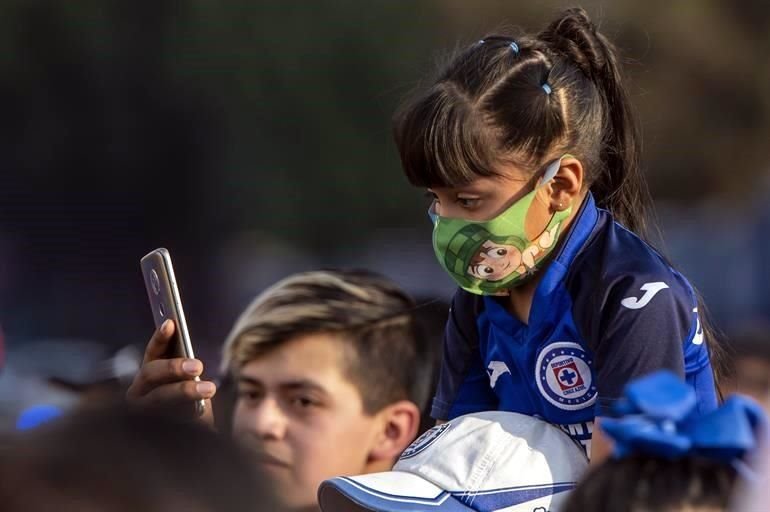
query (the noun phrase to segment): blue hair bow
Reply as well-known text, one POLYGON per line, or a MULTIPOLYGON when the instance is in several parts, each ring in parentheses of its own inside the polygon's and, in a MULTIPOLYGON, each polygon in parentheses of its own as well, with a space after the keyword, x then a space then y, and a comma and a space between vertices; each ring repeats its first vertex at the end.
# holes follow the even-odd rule
POLYGON ((768 420, 762 408, 753 400, 740 396, 732 396, 717 409, 704 414, 698 414, 695 390, 669 371, 659 371, 632 382, 625 388, 624 397, 612 408, 619 418, 602 418, 601 427, 614 442, 613 456, 618 458, 633 454, 646 454, 670 458, 692 455, 702 456, 738 466, 745 454, 753 451, 768 436, 768 420))

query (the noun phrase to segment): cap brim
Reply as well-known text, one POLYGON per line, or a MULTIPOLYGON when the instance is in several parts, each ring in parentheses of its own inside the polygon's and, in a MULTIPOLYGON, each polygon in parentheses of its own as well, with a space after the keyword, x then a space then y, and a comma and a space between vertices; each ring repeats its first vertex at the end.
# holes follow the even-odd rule
POLYGON ((461 503, 448 492, 415 474, 398 471, 385 472, 351 477, 338 477, 323 482, 319 488, 318 497, 320 508, 325 512, 416 512, 429 511, 452 512, 466 512, 474 510, 461 503))

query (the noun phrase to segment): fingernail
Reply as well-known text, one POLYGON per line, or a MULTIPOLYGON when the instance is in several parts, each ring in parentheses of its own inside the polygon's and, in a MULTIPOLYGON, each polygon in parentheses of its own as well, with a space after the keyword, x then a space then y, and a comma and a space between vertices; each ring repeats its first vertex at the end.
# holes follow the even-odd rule
POLYGON ((165 334, 168 334, 171 326, 170 320, 166 319, 161 326, 161 332, 165 334))
POLYGON ((201 382, 196 385, 196 390, 199 394, 204 396, 213 394, 215 390, 215 385, 210 382, 201 382))
POLYGON ((189 374, 195 375, 201 370, 199 361, 193 360, 185 360, 182 364, 183 371, 189 374))

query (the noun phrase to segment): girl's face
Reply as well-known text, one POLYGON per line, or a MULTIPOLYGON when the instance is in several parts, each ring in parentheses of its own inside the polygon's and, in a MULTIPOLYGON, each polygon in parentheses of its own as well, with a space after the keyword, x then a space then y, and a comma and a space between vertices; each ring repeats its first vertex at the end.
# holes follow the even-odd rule
MULTIPOLYGON (((520 168, 511 164, 507 164, 496 169, 497 175, 489 177, 480 177, 468 184, 460 187, 436 187, 428 189, 434 200, 434 211, 439 217, 458 218, 470 221, 488 221, 498 216, 513 204, 531 191, 534 186, 533 176, 520 168)), ((553 213, 550 209, 549 188, 544 186, 539 189, 525 219, 525 230, 528 238, 533 241, 546 227, 553 213)))
POLYGON ((466 185, 458 187, 435 187, 428 189, 434 200, 435 213, 443 217, 454 218, 459 218, 472 221, 486 221, 496 217, 516 201, 531 191, 531 175, 511 164, 507 164, 499 169, 495 169, 499 175, 487 177, 480 177, 466 185))

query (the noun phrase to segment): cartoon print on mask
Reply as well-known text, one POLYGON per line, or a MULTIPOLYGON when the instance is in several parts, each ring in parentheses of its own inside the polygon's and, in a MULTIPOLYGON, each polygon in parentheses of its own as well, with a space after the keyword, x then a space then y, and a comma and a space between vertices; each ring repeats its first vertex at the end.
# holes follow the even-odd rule
MULTIPOLYGON (((468 270, 468 274, 477 279, 490 282, 500 281, 515 272, 520 275, 533 273, 539 260, 549 248, 553 246, 561 223, 557 223, 551 229, 544 232, 537 238, 536 242, 526 246, 523 250, 516 245, 503 243, 499 243, 500 238, 492 236, 483 243, 471 260, 468 270)), ((521 239, 515 238, 516 243, 521 244, 521 239)))
POLYGON ((527 247, 523 252, 522 258, 523 264, 527 272, 532 272, 536 267, 537 262, 554 244, 558 235, 561 222, 554 225, 551 229, 544 232, 538 238, 535 243, 527 247))
POLYGON ((513 245, 499 244, 491 240, 486 240, 478 251, 473 257, 470 265, 468 269, 468 274, 478 279, 489 281, 498 281, 509 275, 513 272, 520 266, 522 259, 522 253, 520 248, 513 245))

